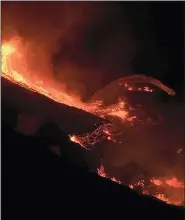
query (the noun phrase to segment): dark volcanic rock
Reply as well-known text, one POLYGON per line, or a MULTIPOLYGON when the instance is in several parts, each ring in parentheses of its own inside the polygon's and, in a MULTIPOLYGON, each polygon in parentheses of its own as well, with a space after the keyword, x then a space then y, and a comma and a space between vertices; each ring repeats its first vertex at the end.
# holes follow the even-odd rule
POLYGON ((94 115, 74 107, 71 107, 64 104, 58 103, 50 99, 45 96, 19 86, 2 77, 1 80, 1 88, 2 93, 1 100, 4 105, 5 106, 20 115, 25 115, 32 116, 43 122, 51 122, 55 123, 62 128, 62 130, 68 133, 84 133, 92 131, 96 128, 95 124, 102 124, 106 122, 106 121, 94 115))
POLYGON ((121 170, 121 179, 122 179, 124 183, 128 184, 133 182, 137 182, 139 180, 144 180, 148 178, 149 178, 149 174, 148 173, 145 169, 134 162, 130 162, 130 163, 124 166, 121 170))
MULTIPOLYGON (((52 153, 47 147, 47 138, 31 137, 19 134, 10 129, 6 124, 2 123, 2 162, 3 192, 2 201, 4 206, 2 215, 4 219, 25 219, 29 220, 38 219, 50 219, 54 220, 63 219, 118 219, 122 218, 128 220, 132 219, 153 220, 166 218, 179 220, 183 218, 184 212, 183 208, 165 204, 165 203, 156 199, 146 196, 139 195, 127 187, 114 183, 95 174, 89 173, 85 169, 80 169, 69 163, 65 160, 52 153)), ((69 143, 64 140, 63 146, 67 148, 69 143)))

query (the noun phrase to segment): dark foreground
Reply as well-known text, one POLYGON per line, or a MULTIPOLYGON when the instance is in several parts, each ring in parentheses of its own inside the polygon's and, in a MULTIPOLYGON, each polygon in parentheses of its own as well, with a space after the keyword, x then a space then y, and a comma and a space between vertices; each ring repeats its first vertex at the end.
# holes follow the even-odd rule
MULTIPOLYGON (((122 219, 129 220, 140 219, 145 220, 172 219, 177 220, 183 219, 184 215, 184 208, 172 206, 153 198, 139 195, 127 187, 121 186, 106 179, 102 178, 95 174, 89 173, 86 169, 79 168, 67 162, 66 158, 62 158, 53 153, 46 147, 50 141, 44 138, 26 136, 16 133, 9 127, 2 122, 2 177, 3 194, 2 201, 3 205, 2 210, 2 219, 46 220, 67 219, 122 219)), ((69 143, 64 137, 62 145, 67 148, 69 143)))

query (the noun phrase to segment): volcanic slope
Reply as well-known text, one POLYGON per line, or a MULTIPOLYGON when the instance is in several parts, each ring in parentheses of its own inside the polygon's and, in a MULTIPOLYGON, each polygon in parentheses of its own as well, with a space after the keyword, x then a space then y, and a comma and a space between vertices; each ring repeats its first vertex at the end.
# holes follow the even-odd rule
POLYGON ((79 134, 93 131, 97 126, 106 123, 106 121, 92 114, 76 108, 68 106, 64 104, 58 103, 50 99, 43 95, 25 88, 18 85, 2 77, 1 80, 1 86, 2 96, 1 100, 4 105, 10 108, 19 114, 36 117, 41 120, 44 120, 44 122, 51 122, 55 123, 60 126, 62 130, 68 133, 77 133, 79 134))
MULTIPOLYGON (((183 219, 184 209, 180 207, 173 206, 148 196, 141 196, 129 188, 118 184, 101 177, 96 174, 89 173, 84 169, 79 169, 67 162, 67 158, 61 158, 49 151, 47 147, 48 143, 45 139, 23 135, 15 132, 2 121, 2 148, 3 158, 2 162, 3 168, 3 183, 4 187, 2 200, 4 204, 4 210, 3 215, 4 219, 45 219, 50 219, 54 220, 63 219, 120 219, 121 215, 124 220, 134 219, 151 220, 162 219, 166 218, 179 220, 183 219)), ((67 137, 63 139, 63 144, 68 149, 67 137)))

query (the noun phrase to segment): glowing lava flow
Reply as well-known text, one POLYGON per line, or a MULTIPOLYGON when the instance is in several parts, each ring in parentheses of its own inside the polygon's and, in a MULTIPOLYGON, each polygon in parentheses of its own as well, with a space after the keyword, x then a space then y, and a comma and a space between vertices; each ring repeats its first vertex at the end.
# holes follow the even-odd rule
POLYGON ((79 144, 83 147, 89 150, 94 145, 104 140, 105 139, 114 141, 113 134, 115 130, 115 126, 113 124, 109 123, 110 124, 104 124, 100 126, 95 130, 91 133, 87 133, 82 135, 71 135, 69 136, 71 141, 72 141, 79 144))
POLYGON ((21 44, 21 42, 19 38, 15 38, 10 41, 11 42, 3 43, 2 46, 2 77, 3 77, 23 87, 32 91, 37 92, 44 95, 57 102, 83 109, 84 108, 83 103, 81 103, 78 99, 71 96, 64 92, 62 92, 53 88, 49 86, 43 85, 44 86, 39 85, 40 80, 37 80, 34 82, 28 77, 26 63, 24 69, 21 73, 17 70, 22 69, 20 66, 21 65, 23 66, 25 59, 23 52, 19 52, 19 48, 21 44), (21 59, 23 61, 21 62, 16 62, 21 59))
POLYGON ((166 86, 158 80, 151 77, 149 77, 141 74, 139 75, 133 75, 121 78, 112 82, 94 94, 91 98, 91 100, 98 100, 98 98, 103 96, 106 95, 109 90, 110 90, 114 91, 115 87, 120 86, 126 90, 128 91, 147 92, 153 92, 153 89, 152 89, 145 85, 146 86, 139 86, 137 85, 138 83, 143 84, 151 84, 155 86, 168 93, 168 95, 174 96, 175 95, 175 91, 166 86))
POLYGON ((121 120, 125 120, 127 115, 126 111, 124 107, 123 101, 119 101, 117 105, 113 105, 106 108, 101 105, 104 103, 99 102, 95 102, 88 104, 82 102, 79 97, 76 97, 68 94, 64 91, 57 90, 50 85, 48 86, 42 80, 42 85, 40 85, 40 78, 34 82, 29 76, 31 73, 27 74, 28 68, 25 63, 25 69, 21 72, 17 71, 20 69, 20 65, 23 65, 25 58, 23 52, 19 49, 22 47, 21 43, 20 38, 16 38, 8 42, 2 44, 2 77, 3 77, 25 88, 44 95, 57 102, 61 103, 81 109, 104 118, 107 115, 117 115, 121 120), (20 58, 22 62, 17 62, 20 58))
MULTIPOLYGON (((133 76, 124 77, 123 79, 119 79, 118 82, 121 85, 125 86, 128 90, 132 90, 132 89, 127 82, 128 81, 136 83, 138 82, 139 83, 149 83, 154 85, 158 87, 166 92, 170 95, 174 96, 175 95, 175 91, 171 89, 163 84, 158 80, 151 77, 148 77, 144 75, 131 75, 133 76)), ((143 91, 150 92, 154 91, 147 86, 142 87, 144 88, 138 87, 140 88, 133 88, 133 90, 135 89, 137 91, 143 91)))
POLYGON ((156 193, 156 197, 167 202, 167 203, 171 203, 176 205, 180 205, 183 203, 184 199, 184 183, 183 181, 179 181, 176 177, 171 177, 173 178, 152 178, 151 181, 152 184, 158 187, 158 189, 165 189, 163 190, 167 192, 165 193, 156 193))
MULTIPOLYGON (((9 41, 2 44, 2 77, 3 77, 25 88, 44 95, 57 102, 61 103, 78 108, 91 113, 100 117, 105 118, 109 116, 115 116, 124 122, 126 121, 131 122, 131 117, 129 117, 129 113, 125 106, 125 102, 122 100, 117 100, 119 101, 115 104, 105 107, 102 101, 93 101, 87 104, 81 101, 80 98, 74 95, 70 95, 63 89, 57 89, 56 84, 52 85, 51 82, 49 85, 42 80, 38 78, 33 80, 33 77, 29 77, 35 73, 29 72, 29 67, 26 62, 26 55, 23 49, 24 47, 22 43, 20 38, 16 37, 9 41)), ((117 81, 119 84, 123 84, 130 88, 128 90, 135 90, 130 86, 128 86, 127 81, 142 82, 148 82, 156 85, 170 94, 174 94, 174 91, 165 86, 157 80, 150 77, 146 77, 142 75, 136 76, 131 76, 120 79, 117 81)), ((140 90, 152 92, 152 91, 149 87, 145 86, 144 88, 138 88, 138 92, 140 90)), ((136 118, 136 117, 132 117, 132 120, 136 118)))
POLYGON ((115 177, 109 177, 105 171, 103 163, 103 161, 101 161, 101 165, 100 168, 97 169, 97 172, 99 176, 112 180, 114 182, 118 182, 116 183, 121 184, 121 181, 116 179, 115 177))
MULTIPOLYGON (((110 116, 119 118, 120 121, 125 122, 129 122, 136 120, 136 116, 129 117, 129 111, 126 107, 126 103, 122 100, 118 100, 116 104, 105 106, 102 101, 93 101, 90 103, 85 103, 80 100, 80 98, 73 95, 69 95, 60 84, 60 89, 57 89, 56 82, 52 84, 50 81, 49 85, 39 78, 35 79, 32 77, 35 73, 30 72, 26 62, 26 56, 24 48, 20 38, 16 37, 9 41, 2 44, 2 77, 3 77, 21 86, 34 92, 36 92, 48 97, 54 101, 78 108, 103 118, 106 118, 110 116)), ((141 75, 135 76, 135 75, 120 79, 116 81, 119 84, 123 85, 130 90, 135 90, 135 88, 130 86, 126 81, 132 81, 135 83, 140 82, 151 83, 155 85, 169 93, 170 95, 174 95, 174 91, 170 89, 157 80, 152 78, 141 75)), ((145 86, 144 88, 138 88, 138 91, 141 90, 149 92, 153 92, 149 87, 145 86)))
MULTIPOLYGON (((178 180, 177 178, 173 177, 174 178, 165 179, 161 179, 153 178, 150 180, 150 184, 145 184, 145 182, 144 180, 140 180, 137 182, 133 184, 131 184, 128 186, 132 189, 138 190, 139 187, 141 193, 144 194, 153 196, 161 200, 170 204, 178 205, 182 205, 182 204, 184 200, 184 182, 178 180), (154 193, 152 189, 155 187, 157 187, 154 193), (181 190, 178 195, 177 193, 176 193, 180 188, 181 190), (165 185, 166 183, 167 187, 165 185), (166 191, 167 188, 167 193, 166 191), (175 189, 175 193, 174 192, 175 189)), ((102 177, 106 178, 118 183, 119 184, 124 184, 119 180, 118 180, 114 177, 109 177, 109 176, 105 171, 105 169, 103 165, 103 161, 102 160, 100 168, 97 169, 97 174, 101 176, 102 177)))
POLYGON ((164 179, 160 179, 154 178, 150 181, 153 183, 158 186, 163 185, 161 184, 166 184, 170 186, 170 187, 179 188, 184 188, 184 182, 177 180, 177 178, 173 177, 174 178, 164 179))
MULTIPOLYGON (((117 104, 111 105, 105 107, 102 102, 95 101, 91 103, 85 103, 81 101, 79 97, 74 96, 67 94, 64 90, 62 91, 53 87, 56 87, 45 83, 39 79, 34 80, 30 76, 35 74, 29 71, 29 67, 27 65, 24 52, 22 43, 20 38, 16 37, 10 41, 2 44, 2 76, 12 82, 20 86, 30 90, 41 94, 57 102, 61 103, 78 108, 103 118, 110 116, 116 116, 122 121, 130 120, 128 112, 125 108, 125 103, 120 99, 117 104)), ((91 134, 86 134, 82 136, 71 136, 71 140, 78 143, 82 146, 93 145, 98 142, 106 138, 111 141, 110 129, 107 133, 104 132, 106 127, 106 131, 110 125, 104 125, 104 127, 100 127, 97 132, 96 130, 91 134)))
MULTIPOLYGON (((25 55, 22 49, 23 47, 22 43, 20 38, 14 38, 8 42, 4 42, 2 45, 2 77, 3 77, 18 85, 30 90, 41 94, 57 102, 61 103, 78 108, 96 115, 103 118, 110 116, 119 118, 123 122, 127 121, 130 122, 136 119, 136 116, 130 117, 127 109, 123 100, 119 100, 116 104, 105 107, 103 103, 95 101, 87 104, 82 102, 79 97, 74 96, 70 95, 64 90, 58 89, 54 86, 47 84, 40 79, 38 79, 33 82, 31 78, 32 73, 27 74, 29 70, 26 63, 25 59, 25 55)), ((101 126, 93 132, 82 135, 71 135, 70 138, 73 141, 79 144, 87 149, 104 139, 113 140, 114 142, 114 135, 116 128, 112 123, 101 126)), ((166 91, 171 95, 175 95, 174 91, 165 86, 157 80, 150 77, 141 75, 137 76, 126 77, 117 81, 118 84, 125 87, 127 90, 134 91, 132 90, 141 91, 152 92, 153 90, 146 86, 143 88, 134 88, 127 82, 129 81, 151 83, 166 91)), ((179 183, 177 179, 175 178, 166 180, 165 183, 169 186, 177 188, 182 188, 183 183, 179 183)), ((104 167, 102 164, 99 170, 97 171, 99 175, 108 178, 110 177, 105 173, 104 167)), ((151 180, 152 184, 158 186, 162 186, 164 181, 157 179, 151 180)), ((169 202, 163 194, 159 193, 154 196, 169 202)), ((120 181, 113 177, 111 180, 116 182, 121 183, 120 181)), ((148 194, 146 189, 142 192, 148 194)), ((136 187, 132 185, 129 187, 133 188, 136 187)), ((172 201, 171 203, 176 203, 172 201)))

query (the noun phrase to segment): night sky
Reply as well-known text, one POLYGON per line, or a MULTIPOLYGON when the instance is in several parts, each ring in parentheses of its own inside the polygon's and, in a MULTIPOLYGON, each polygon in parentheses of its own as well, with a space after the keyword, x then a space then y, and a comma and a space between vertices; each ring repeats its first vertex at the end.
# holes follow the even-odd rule
POLYGON ((148 26, 147 31, 150 39, 147 40, 142 49, 142 52, 136 56, 134 68, 136 72, 141 72, 147 74, 153 75, 167 84, 175 90, 179 96, 182 96, 184 80, 184 58, 183 54, 184 48, 183 8, 182 2, 156 2, 150 3, 148 2, 149 9, 147 14, 148 26), (149 42, 153 37, 153 44, 149 42))
POLYGON ((33 60, 31 66, 34 66, 42 71, 42 67, 46 62, 52 65, 52 74, 57 80, 64 81, 70 91, 77 89, 81 92, 84 99, 88 98, 96 91, 108 83, 120 77, 136 73, 149 75, 157 78, 178 92, 177 99, 181 99, 183 94, 184 74, 184 59, 183 55, 184 45, 183 14, 183 2, 88 2, 85 3, 79 2, 2 2, 2 39, 6 40, 15 35, 19 35, 27 42, 32 42, 32 51, 40 57, 33 60), (46 54, 42 57, 40 55, 41 50, 46 54))

